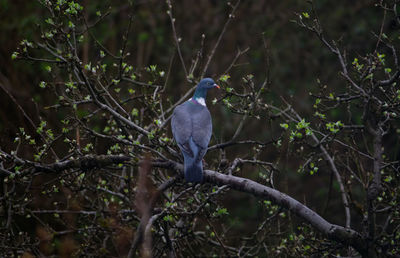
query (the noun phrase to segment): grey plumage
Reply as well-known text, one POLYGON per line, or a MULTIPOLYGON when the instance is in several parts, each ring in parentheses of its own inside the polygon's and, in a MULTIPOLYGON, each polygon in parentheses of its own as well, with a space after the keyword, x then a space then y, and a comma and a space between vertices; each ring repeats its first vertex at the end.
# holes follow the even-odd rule
POLYGON ((193 98, 176 107, 173 113, 171 121, 172 133, 184 157, 184 169, 185 179, 190 182, 201 182, 203 179, 203 173, 202 160, 207 151, 212 132, 212 123, 210 113, 206 106, 201 104, 196 100, 196 96, 205 100, 207 90, 214 87, 220 87, 211 80, 207 78, 202 80, 199 84, 196 92, 193 98))

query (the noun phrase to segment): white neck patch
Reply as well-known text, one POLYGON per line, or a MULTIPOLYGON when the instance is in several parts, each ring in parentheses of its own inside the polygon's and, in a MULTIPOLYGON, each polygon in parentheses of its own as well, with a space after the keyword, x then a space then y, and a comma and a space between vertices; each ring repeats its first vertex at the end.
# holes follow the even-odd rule
MULTIPOLYGON (((206 106, 205 99, 203 98, 194 98, 194 100, 200 104, 204 106, 206 106)), ((192 100, 193 98, 189 99, 192 100)))

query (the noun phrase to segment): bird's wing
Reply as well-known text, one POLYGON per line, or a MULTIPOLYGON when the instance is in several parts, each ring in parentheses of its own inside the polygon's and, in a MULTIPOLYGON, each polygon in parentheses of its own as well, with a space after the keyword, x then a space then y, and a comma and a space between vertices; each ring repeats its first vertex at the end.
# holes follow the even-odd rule
POLYGON ((196 143, 204 152, 203 154, 198 156, 203 157, 206 151, 211 137, 212 131, 212 124, 211 117, 210 113, 206 107, 203 107, 202 109, 197 112, 193 114, 192 118, 193 124, 193 130, 192 135, 194 143, 196 143))
POLYGON ((192 123, 192 118, 186 107, 185 103, 176 107, 173 113, 171 120, 171 124, 173 136, 181 150, 191 157, 195 156, 189 145, 189 138, 191 137, 193 128, 192 123))

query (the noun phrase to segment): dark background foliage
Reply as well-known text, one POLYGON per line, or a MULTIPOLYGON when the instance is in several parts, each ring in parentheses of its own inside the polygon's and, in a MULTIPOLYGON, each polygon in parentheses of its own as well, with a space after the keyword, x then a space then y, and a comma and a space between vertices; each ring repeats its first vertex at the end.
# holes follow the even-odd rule
MULTIPOLYGON (((346 85, 339 73, 340 67, 336 57, 326 48, 322 47, 319 39, 293 22, 303 12, 311 9, 308 1, 242 1, 219 46, 206 74, 217 79, 230 65, 238 50, 249 50, 240 57, 230 74, 230 86, 235 88, 246 74, 252 74, 256 83, 260 85, 268 74, 270 93, 263 96, 265 102, 277 105, 283 104, 282 97, 290 102, 298 113, 313 120, 313 105, 316 99, 309 94, 318 91, 321 85, 328 85, 330 92, 345 92, 346 85)), ((7 151, 13 148, 15 136, 21 126, 31 135, 35 131, 10 96, 11 94, 37 125, 44 118, 54 130, 62 130, 58 121, 66 115, 63 111, 55 112, 45 107, 54 105, 55 101, 50 93, 38 86, 40 82, 50 77, 44 64, 34 64, 28 61, 16 62, 10 58, 22 39, 34 41, 39 39, 40 32, 45 23, 42 17, 48 12, 37 1, 18 1, 0 0, 0 84, 9 91, 10 95, 1 90, 0 97, 0 146, 7 151)), ((97 10, 110 14, 90 30, 99 42, 113 53, 118 53, 132 14, 131 32, 127 41, 127 51, 132 54, 126 60, 139 72, 153 64, 161 70, 167 71, 172 64, 164 96, 175 102, 193 85, 188 83, 178 57, 165 1, 80 1, 89 24, 95 22, 97 10)), ((336 40, 341 49, 345 50, 350 60, 371 53, 377 44, 372 34, 379 32, 382 25, 388 33, 398 31, 395 21, 388 19, 382 24, 383 12, 371 1, 333 1, 322 0, 313 2, 320 21, 329 38, 336 40)), ((303 158, 297 147, 288 147, 277 152, 273 147, 262 150, 262 156, 267 160, 279 160, 279 172, 274 179, 275 187, 306 204, 330 222, 343 225, 345 220, 338 184, 333 182, 333 191, 328 184, 332 176, 327 165, 321 165, 318 175, 297 172, 303 158)), ((182 39, 180 44, 185 63, 188 68, 201 48, 204 56, 212 50, 231 10, 226 1, 173 1, 173 10, 178 38, 182 39)), ((230 214, 225 218, 232 229, 229 241, 231 245, 239 244, 236 235, 246 236, 257 230, 265 206, 260 200, 242 193, 231 191, 219 199, 230 214)), ((213 116, 213 144, 232 138, 241 117, 228 111, 221 104, 208 105, 213 116)), ((261 119, 251 121, 245 126, 239 139, 246 139, 251 135, 253 139, 273 139, 279 136, 280 129, 261 119)), ((98 54, 95 41, 87 37, 78 52, 84 63, 97 58, 98 54)), ((257 180, 260 171, 251 166, 245 166, 237 175, 257 180)), ((328 115, 331 121, 345 120, 345 110, 338 108, 330 111, 328 115)), ((389 151, 395 156, 399 149, 398 135, 394 134, 383 140, 394 143, 389 151)), ((229 161, 244 152, 239 148, 227 153, 229 161)), ((355 121, 361 121, 362 109, 355 109, 352 114, 355 121)), ((216 152, 206 155, 207 162, 211 163, 218 158, 216 152)), ((98 145, 97 154, 104 154, 108 146, 98 145)), ((361 190, 353 192, 354 199, 363 198, 361 190)), ((214 92, 209 95, 209 101, 223 94, 214 92)), ((21 228, 33 226, 25 221, 21 219, 21 228)), ((361 227, 361 221, 355 220, 354 227, 361 227)), ((22 155, 30 156, 28 147, 22 155)), ((280 243, 280 235, 273 242, 280 243)), ((332 152, 341 152, 340 146, 332 152)), ((196 71, 196 79, 200 74, 196 71)))
MULTIPOLYGON (((232 81, 239 81, 245 72, 253 74, 258 82, 263 81, 265 74, 265 57, 264 40, 269 43, 272 86, 276 95, 269 97, 272 102, 280 102, 279 95, 294 96, 294 104, 304 116, 311 113, 313 100, 308 93, 317 87, 316 78, 333 88, 344 88, 343 82, 339 80, 337 60, 325 49, 320 47, 319 41, 309 33, 300 29, 293 21, 296 15, 309 7, 306 1, 245 1, 240 7, 235 19, 225 35, 208 72, 210 76, 222 74, 235 56, 237 49, 250 48, 246 55, 240 59, 240 73, 231 73, 232 81)), ((131 35, 128 41, 128 47, 131 54, 130 61, 138 68, 154 64, 166 70, 175 49, 165 3, 158 1, 139 1, 132 7, 125 1, 98 1, 94 2, 84 1, 89 17, 95 17, 96 10, 110 10, 110 15, 95 28, 95 34, 102 43, 115 53, 120 46, 120 43, 129 21, 129 16, 133 9, 134 16, 131 35)), ((45 106, 54 103, 51 99, 44 98, 38 84, 47 76, 43 67, 27 62, 15 62, 11 60, 11 55, 20 41, 25 38, 32 40, 38 37, 38 28, 34 24, 44 24, 40 17, 45 11, 36 1, 20 2, 2 0, 0 9, 1 25, 0 29, 1 81, 32 117, 47 116, 52 114, 39 114, 34 102, 39 101, 45 106)), ((342 44, 350 53, 362 53, 373 47, 374 42, 369 40, 372 36, 371 31, 379 30, 382 13, 371 1, 358 1, 354 3, 347 1, 315 1, 323 25, 331 38, 342 38, 342 44)), ((205 49, 210 50, 217 38, 229 12, 225 1, 175 1, 174 6, 178 34, 184 36, 182 43, 183 54, 188 64, 197 55, 195 50, 200 49, 202 34, 206 35, 205 49)), ((2 92, 0 113, 1 146, 6 146, 11 144, 19 127, 26 125, 25 119, 7 95, 2 92)), ((284 182, 290 194, 302 193, 298 199, 306 198, 311 205, 324 199, 328 189, 317 189, 306 185, 317 185, 319 178, 301 182, 296 174, 290 173, 290 181, 284 182)), ((220 109, 212 107, 215 137, 227 137, 233 133, 235 124, 230 120, 241 119, 220 109)), ((167 93, 173 100, 177 100, 188 86, 182 79, 182 68, 177 57, 175 57, 167 93)), ((236 207, 231 211, 240 217, 239 221, 253 221, 258 217, 257 209, 249 210, 247 206, 235 204, 250 201, 247 196, 238 195, 239 201, 231 196, 225 201, 234 203, 236 207)), ((262 130, 256 125, 246 127, 244 135, 271 134, 265 125, 262 130)), ((97 54, 90 51, 90 47, 81 50, 83 55, 92 56, 97 54)), ((290 162, 287 169, 297 170, 298 165, 294 162, 290 162)), ((338 220, 337 212, 332 212, 331 220, 338 220)), ((340 120, 340 114, 336 113, 332 119, 340 120)), ((264 155, 278 155, 272 152, 264 155)), ((89 41, 87 45, 94 44, 89 41)))

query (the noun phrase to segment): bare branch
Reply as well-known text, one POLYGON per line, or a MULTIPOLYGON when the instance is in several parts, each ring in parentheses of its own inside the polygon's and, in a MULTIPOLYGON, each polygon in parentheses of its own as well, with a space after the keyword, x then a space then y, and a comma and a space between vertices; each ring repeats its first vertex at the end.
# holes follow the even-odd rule
POLYGON ((175 43, 177 50, 182 66, 183 70, 184 68, 185 78, 188 79, 188 74, 187 70, 182 54, 180 47, 180 39, 178 38, 175 26, 175 18, 173 18, 172 13, 172 5, 171 0, 167 0, 168 9, 167 13, 170 19, 172 29, 173 33, 173 38, 174 36, 175 43))
POLYGON ((232 7, 232 11, 231 11, 225 24, 212 50, 211 51, 210 55, 209 55, 206 63, 201 74, 201 77, 204 77, 211 62, 215 54, 215 52, 219 45, 224 35, 227 28, 231 21, 232 20, 234 19, 235 12, 238 7, 240 3, 240 0, 238 0, 234 6, 232 7))

